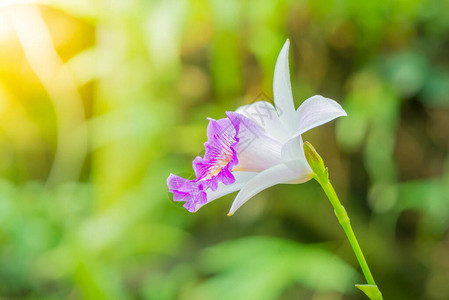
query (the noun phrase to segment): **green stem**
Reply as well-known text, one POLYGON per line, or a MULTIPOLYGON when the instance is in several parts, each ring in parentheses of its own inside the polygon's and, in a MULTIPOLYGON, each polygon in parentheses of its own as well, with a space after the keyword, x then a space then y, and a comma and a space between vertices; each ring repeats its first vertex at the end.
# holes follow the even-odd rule
POLYGON ((324 166, 324 161, 309 142, 305 142, 303 145, 304 153, 307 161, 313 171, 313 178, 317 180, 323 189, 330 201, 334 209, 337 218, 344 230, 356 256, 368 284, 362 285, 356 285, 357 288, 361 290, 372 300, 382 300, 382 295, 374 280, 352 228, 350 224, 350 220, 345 209, 341 204, 335 191, 329 180, 329 174, 328 169, 324 166))
POLYGON ((317 176, 315 179, 319 182, 334 208, 335 213, 339 222, 343 228, 350 243, 357 258, 363 273, 365 277, 368 284, 372 285, 376 285, 376 284, 358 242, 350 223, 350 220, 347 213, 345 209, 341 204, 335 191, 329 180, 322 180, 317 176))

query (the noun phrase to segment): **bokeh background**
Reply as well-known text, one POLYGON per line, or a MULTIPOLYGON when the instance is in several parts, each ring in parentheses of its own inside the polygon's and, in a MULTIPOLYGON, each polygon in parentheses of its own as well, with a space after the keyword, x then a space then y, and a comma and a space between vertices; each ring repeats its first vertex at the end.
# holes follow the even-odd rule
POLYGON ((206 136, 207 117, 222 118, 225 112, 272 95, 272 76, 277 55, 287 37, 291 40, 290 60, 293 92, 297 107, 306 98, 318 93, 337 100, 347 111, 349 116, 308 132, 303 136, 317 148, 330 170, 330 178, 349 213, 358 238, 385 299, 449 299, 449 1, 390 0, 277 1, 199 0, 88 0, 0 1, 0 299, 72 299, 231 300, 311 299, 315 300, 366 299, 353 285, 364 281, 353 253, 318 183, 274 186, 250 200, 232 217, 225 216, 235 195, 226 196, 192 214, 170 202, 165 181, 170 172, 190 177, 192 159, 202 151, 206 136))

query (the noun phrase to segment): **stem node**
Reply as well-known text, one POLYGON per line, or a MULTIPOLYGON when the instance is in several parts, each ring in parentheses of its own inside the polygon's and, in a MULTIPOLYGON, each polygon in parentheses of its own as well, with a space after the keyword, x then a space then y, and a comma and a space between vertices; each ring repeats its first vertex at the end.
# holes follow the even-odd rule
POLYGON ((334 212, 340 224, 343 226, 346 224, 349 225, 350 223, 350 219, 343 205, 340 205, 341 209, 337 211, 335 208, 334 212))

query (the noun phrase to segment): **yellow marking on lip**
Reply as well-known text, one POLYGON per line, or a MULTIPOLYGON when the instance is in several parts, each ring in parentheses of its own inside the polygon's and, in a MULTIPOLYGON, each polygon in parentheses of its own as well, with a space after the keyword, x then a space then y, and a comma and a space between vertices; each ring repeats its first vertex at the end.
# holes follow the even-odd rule
POLYGON ((221 170, 229 163, 230 159, 228 160, 220 160, 218 164, 213 167, 215 167, 213 171, 207 175, 206 179, 209 179, 213 177, 214 176, 218 175, 221 170))
POLYGON ((233 171, 249 171, 251 170, 240 167, 237 165, 238 166, 234 166, 232 170, 233 171))

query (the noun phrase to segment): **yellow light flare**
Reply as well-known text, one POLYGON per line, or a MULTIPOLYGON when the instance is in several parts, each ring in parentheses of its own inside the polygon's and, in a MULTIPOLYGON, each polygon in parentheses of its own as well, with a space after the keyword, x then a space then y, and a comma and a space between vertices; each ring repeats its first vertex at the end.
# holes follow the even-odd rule
POLYGON ((80 173, 87 151, 87 133, 84 109, 79 91, 73 76, 56 51, 51 35, 38 7, 34 5, 13 5, 6 10, 22 47, 26 60, 45 88, 53 105, 56 116, 58 138, 57 149, 51 172, 48 180, 53 183, 68 180, 76 180, 80 173))

